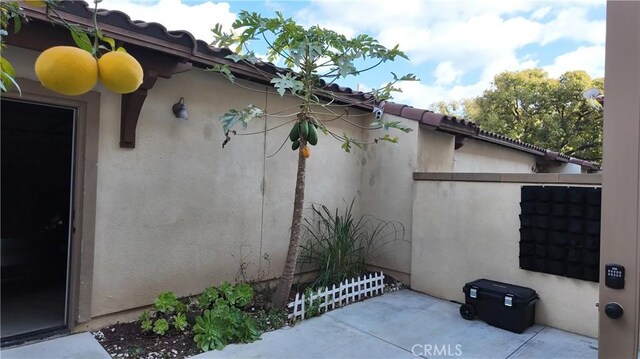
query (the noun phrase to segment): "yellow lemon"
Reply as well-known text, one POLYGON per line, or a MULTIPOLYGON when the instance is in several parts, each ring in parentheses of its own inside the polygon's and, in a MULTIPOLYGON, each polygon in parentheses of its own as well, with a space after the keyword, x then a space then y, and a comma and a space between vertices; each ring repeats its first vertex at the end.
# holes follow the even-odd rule
POLYGON ((98 67, 96 59, 86 51, 75 47, 67 46, 57 46, 48 49, 41 53, 37 59, 35 65, 36 76, 44 87, 56 92, 66 95, 72 96, 84 94, 93 88, 97 81, 98 77, 98 67))
POLYGON ((23 0, 23 4, 27 6, 34 7, 46 7, 46 5, 45 1, 39 0, 23 0))
POLYGON ((140 64, 134 57, 123 51, 113 51, 105 54, 98 60, 99 78, 102 84, 108 89, 116 93, 124 94, 133 92, 143 83, 143 70, 140 64))

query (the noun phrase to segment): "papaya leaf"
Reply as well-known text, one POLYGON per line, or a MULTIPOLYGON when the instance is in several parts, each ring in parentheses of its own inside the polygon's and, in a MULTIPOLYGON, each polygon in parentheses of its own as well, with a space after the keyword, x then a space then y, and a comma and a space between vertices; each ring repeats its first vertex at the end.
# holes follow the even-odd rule
POLYGON ((341 147, 345 152, 350 153, 351 147, 350 148, 350 143, 347 139, 346 142, 345 140, 341 146, 341 147))
POLYGON ((219 121, 223 124, 223 131, 226 135, 237 123, 242 123, 243 129, 246 129, 249 122, 254 119, 264 117, 264 111, 260 108, 253 105, 248 105, 245 109, 241 110, 232 109, 227 112, 219 117, 219 121))
POLYGON ((245 61, 250 62, 248 63, 254 64, 260 61, 255 55, 256 54, 252 51, 248 53, 243 55, 239 54, 231 54, 224 57, 233 60, 234 62, 245 61))
POLYGON ((230 82, 235 83, 235 77, 228 66, 227 65, 223 65, 215 64, 210 68, 205 71, 211 71, 218 72, 225 76, 230 82))
POLYGON ((394 128, 399 130, 405 133, 408 133, 413 131, 414 130, 404 125, 399 121, 387 121, 377 120, 379 121, 375 121, 370 125, 375 128, 381 127, 383 130, 387 131, 391 128, 394 128))
POLYGON ((303 89, 303 83, 296 79, 297 78, 288 71, 285 75, 278 73, 279 78, 273 78, 270 82, 273 84, 280 96, 284 96, 284 93, 288 90, 295 94, 303 89))
POLYGON ((389 134, 385 134, 385 136, 378 138, 378 140, 383 141, 389 142, 392 143, 397 144, 399 140, 398 137, 390 137, 389 134))

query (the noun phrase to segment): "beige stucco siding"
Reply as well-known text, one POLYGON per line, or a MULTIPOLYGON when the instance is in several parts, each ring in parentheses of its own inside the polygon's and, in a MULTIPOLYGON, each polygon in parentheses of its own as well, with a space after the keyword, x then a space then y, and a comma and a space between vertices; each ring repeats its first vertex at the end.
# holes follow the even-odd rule
MULTIPOLYGON (((387 243, 378 250, 370 261, 372 265, 378 266, 385 270, 393 270, 392 274, 400 279, 408 282, 411 269, 411 237, 412 215, 410 205, 413 194, 413 186, 412 173, 416 167, 417 151, 417 134, 419 130, 417 122, 394 116, 385 116, 385 121, 399 121, 405 126, 410 128, 414 131, 406 134, 396 130, 391 130, 390 135, 399 137, 399 144, 394 144, 383 142, 367 146, 365 151, 361 152, 360 156, 363 167, 360 188, 360 192, 362 196, 362 213, 387 221, 397 221, 405 228, 404 237, 399 226, 398 238, 388 237, 380 243, 387 243)), ((376 137, 384 136, 384 132, 368 131, 369 141, 376 137)))
POLYGON ((464 146, 455 151, 454 157, 453 172, 480 172, 503 173, 533 173, 536 166, 535 156, 523 152, 506 150, 505 148, 494 144, 469 139, 464 142, 464 146))
MULTIPOLYGON (((196 69, 167 79, 159 79, 149 92, 139 118, 135 149, 119 148, 120 118, 120 96, 106 91, 99 84, 94 90, 101 92, 97 204, 92 306, 92 316, 99 316, 150 304, 158 293, 171 290, 180 295, 196 294, 207 286, 235 280, 244 265, 246 280, 267 280, 281 274, 289 238, 298 152, 291 151, 289 141, 275 157, 265 158, 277 151, 290 130, 290 125, 253 136, 234 136, 225 149, 221 148, 223 138, 222 127, 217 118, 228 109, 253 104, 266 108, 272 113, 292 107, 278 115, 293 113, 297 108, 295 100, 265 93, 266 87, 244 82, 239 83, 255 91, 234 86, 221 76, 196 69), (189 121, 177 120, 170 107, 183 96, 189 112, 189 121), (267 253, 269 260, 262 259, 267 253)), ((313 147, 307 168, 306 204, 321 203, 333 208, 358 195, 361 170, 359 153, 346 154, 340 148, 339 143, 327 136, 321 135, 319 146, 313 147)), ((9 47, 7 54, 15 65, 20 77, 34 79, 33 67, 37 52, 9 47)), ((330 127, 338 133, 345 131, 358 135, 359 131, 340 121, 332 121, 330 127)), ((257 120, 245 132, 263 131, 265 121, 257 120)), ((266 126, 270 128, 289 120, 278 117, 268 118, 266 126)))
MULTIPOLYGON (((168 79, 159 79, 149 92, 139 118, 135 149, 119 148, 121 97, 98 86, 94 90, 101 92, 98 147, 98 171, 94 263, 91 316, 98 317, 148 305, 159 292, 173 291, 180 296, 199 293, 206 287, 227 280, 268 280, 281 274, 289 239, 298 153, 291 151, 287 136, 292 125, 277 126, 291 120, 280 116, 296 112, 298 101, 292 97, 282 98, 264 86, 240 81, 243 88, 232 85, 220 75, 195 69, 168 79), (252 122, 245 132, 261 132, 252 136, 236 136, 222 149, 223 133, 218 117, 229 109, 250 104, 265 107, 273 116, 252 122), (189 112, 189 121, 177 120, 171 112, 171 106, 183 96, 189 112)), ((422 291, 441 297, 460 300, 462 284, 481 276, 536 287, 543 299, 539 305, 538 321, 589 335, 595 315, 593 304, 597 288, 589 283, 518 270, 517 260, 517 184, 414 182, 413 172, 530 172, 535 163, 535 156, 468 139, 460 150, 454 150, 454 136, 419 126, 417 122, 386 114, 384 120, 400 121, 414 131, 407 135, 392 129, 391 135, 399 137, 399 145, 383 142, 345 153, 336 140, 322 134, 307 163, 306 209, 313 203, 342 208, 356 196, 355 216, 364 214, 401 223, 406 231, 404 237, 381 249, 370 262, 422 291)), ((15 66, 19 77, 35 80, 33 68, 37 52, 9 47, 5 53, 15 66)), ((382 133, 367 131, 340 120, 327 122, 332 131, 370 142, 382 133)), ((350 121, 368 127, 373 115, 350 117, 350 121)))
MULTIPOLYGON (((156 84, 150 92, 140 117, 137 149, 125 150, 116 147, 118 132, 112 128, 101 132, 101 158, 98 205, 105 215, 99 220, 94 281, 94 314, 98 315, 148 304, 158 292, 171 290, 180 295, 195 294, 207 286, 217 284, 224 280, 234 281, 240 273, 247 280, 267 280, 280 274, 284 263, 289 237, 297 160, 296 152, 291 151, 289 142, 275 157, 264 158, 276 152, 289 132, 290 126, 284 126, 265 135, 234 136, 225 149, 221 149, 222 129, 216 118, 230 108, 240 108, 250 104, 265 107, 272 113, 291 106, 296 102, 235 87, 220 76, 195 70, 156 84), (184 95, 191 118, 184 123, 172 117, 169 106, 184 95), (114 256, 111 247, 126 251, 125 256, 114 256)), ((307 203, 320 202, 331 207, 356 194, 360 174, 356 156, 344 154, 335 143, 323 136, 308 162, 307 203)), ((250 125, 246 132, 262 131, 266 124, 259 120, 250 125)), ((267 121, 267 129, 282 123, 286 119, 274 118, 267 121)), ((262 90, 266 88, 243 82, 246 87, 262 90)))
MULTIPOLYGON (((213 89, 227 85, 217 76, 203 76, 195 70, 167 80, 160 79, 149 93, 138 122, 136 148, 132 150, 118 148, 119 110, 119 96, 105 92, 105 98, 114 100, 101 106, 101 129, 98 183, 96 246, 93 305, 94 315, 101 315, 148 304, 158 292, 170 290, 182 295, 199 293, 203 287, 233 278, 242 260, 252 263, 258 263, 259 252, 241 253, 241 248, 260 243, 261 193, 264 136, 256 136, 250 140, 238 139, 224 151, 220 148, 221 130, 215 120, 225 106, 243 106, 248 102, 264 107, 265 98, 228 86, 223 93, 213 89), (180 121, 173 117, 169 107, 181 97, 185 97, 190 117, 189 121, 180 121)), ((257 123, 248 130, 260 129, 257 123)))
POLYGON ((411 285, 413 289, 444 299, 464 301, 463 284, 481 277, 534 288, 541 298, 536 307, 536 322, 593 337, 597 337, 597 318, 598 284, 589 282, 519 269, 519 201, 521 184, 510 183, 416 181, 416 196, 413 205, 414 220, 412 230, 413 247, 411 285))

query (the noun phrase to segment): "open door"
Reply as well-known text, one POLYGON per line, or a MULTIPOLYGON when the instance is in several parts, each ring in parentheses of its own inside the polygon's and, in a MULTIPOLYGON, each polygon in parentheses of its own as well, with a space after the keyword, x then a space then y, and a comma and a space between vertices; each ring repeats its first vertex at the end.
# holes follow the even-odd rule
POLYGON ((1 336, 3 345, 67 329, 68 314, 70 239, 73 207, 74 135, 76 112, 74 108, 55 106, 15 99, 2 98, 1 103, 1 313, 2 317, 1 336))

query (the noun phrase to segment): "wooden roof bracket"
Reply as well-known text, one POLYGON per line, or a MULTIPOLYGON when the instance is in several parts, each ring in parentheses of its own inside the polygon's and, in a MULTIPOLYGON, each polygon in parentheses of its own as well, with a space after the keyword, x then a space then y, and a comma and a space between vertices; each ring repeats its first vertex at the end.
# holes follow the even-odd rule
POLYGON ((192 64, 188 62, 171 61, 164 56, 148 53, 147 50, 131 47, 130 53, 137 58, 145 70, 143 82, 137 90, 131 93, 122 95, 121 102, 120 148, 135 148, 136 142, 136 131, 139 117, 148 93, 154 86, 158 77, 169 78, 174 74, 188 71, 192 69, 192 64))
POLYGON ((465 140, 469 137, 468 136, 460 134, 456 134, 455 137, 455 142, 454 149, 457 150, 463 147, 464 145, 465 140))
POLYGON ((136 132, 137 125, 140 113, 148 92, 155 84, 158 77, 157 71, 146 71, 142 85, 135 91, 131 93, 122 95, 121 100, 121 117, 120 140, 120 148, 135 148, 136 132))

